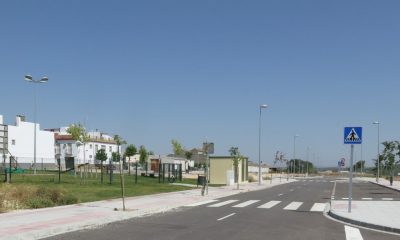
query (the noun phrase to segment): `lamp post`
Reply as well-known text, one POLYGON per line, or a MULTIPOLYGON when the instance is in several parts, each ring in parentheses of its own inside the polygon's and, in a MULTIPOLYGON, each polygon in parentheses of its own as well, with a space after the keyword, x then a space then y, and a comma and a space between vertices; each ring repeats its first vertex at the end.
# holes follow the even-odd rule
POLYGON ((295 136, 294 134, 294 149, 293 153, 294 165, 294 173, 296 173, 296 138, 300 136, 301 135, 296 134, 295 136))
POLYGON ((380 140, 380 133, 379 129, 380 131, 379 125, 380 127, 380 122, 376 121, 372 123, 375 125, 377 125, 377 130, 378 136, 377 134, 378 139, 377 146, 377 169, 376 182, 379 183, 379 173, 380 163, 379 159, 380 145, 379 147, 380 143, 379 144, 380 140))
MULTIPOLYGON (((36 96, 36 88, 34 88, 34 174, 36 174, 36 168, 37 170, 36 163, 36 153, 37 149, 36 142, 36 134, 37 129, 36 116, 37 109, 36 96)), ((30 75, 26 75, 24 80, 33 83, 44 83, 48 82, 48 77, 43 77, 39 80, 34 80, 32 76, 30 75)))
POLYGON ((267 108, 269 106, 265 104, 259 106, 259 113, 260 111, 259 118, 259 154, 258 158, 259 162, 259 172, 258 177, 259 179, 258 184, 261 185, 262 178, 261 173, 262 175, 261 170, 261 116, 262 110, 263 108, 267 108))

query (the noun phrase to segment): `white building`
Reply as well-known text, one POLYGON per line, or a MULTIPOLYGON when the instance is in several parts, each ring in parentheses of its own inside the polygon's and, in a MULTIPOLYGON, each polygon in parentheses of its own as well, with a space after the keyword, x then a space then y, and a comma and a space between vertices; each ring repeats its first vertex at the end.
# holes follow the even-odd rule
MULTIPOLYGON (((33 168, 34 162, 34 128, 35 124, 30 122, 26 122, 24 116, 17 116, 16 118, 15 125, 8 125, 4 123, 3 116, 0 115, 0 125, 4 125, 7 127, 8 143, 8 152, 5 153, 5 162, 9 162, 10 154, 17 160, 17 165, 22 168, 33 168)), ((40 130, 40 124, 36 124, 36 165, 37 169, 52 168, 56 167, 57 165, 54 154, 54 134, 48 131, 40 130)), ((2 162, 4 162, 4 158, 2 158, 2 162)))
POLYGON ((71 135, 67 133, 68 127, 64 127, 59 129, 51 129, 50 131, 54 132, 56 141, 55 146, 55 152, 56 158, 61 160, 63 166, 64 161, 70 167, 76 164, 85 164, 83 163, 96 164, 101 162, 96 161, 95 157, 98 150, 105 149, 108 159, 104 164, 107 164, 112 158, 112 152, 118 152, 118 147, 116 143, 111 136, 104 133, 98 132, 100 131, 88 132, 90 140, 84 144, 80 142, 73 139, 71 135))
MULTIPOLYGON (((184 158, 180 157, 167 156, 153 155, 149 155, 146 162, 147 164, 147 171, 158 172, 159 168, 159 164, 173 164, 176 166, 175 167, 181 164, 182 164, 182 170, 185 171, 190 169, 188 168, 193 168, 194 166, 194 160, 188 160, 184 158)), ((139 162, 140 156, 140 154, 137 154, 131 157, 130 156, 130 159, 131 167, 134 163, 139 162)), ((129 159, 127 156, 126 158, 126 162, 129 163, 129 159)), ((145 169, 146 166, 141 166, 145 169)))

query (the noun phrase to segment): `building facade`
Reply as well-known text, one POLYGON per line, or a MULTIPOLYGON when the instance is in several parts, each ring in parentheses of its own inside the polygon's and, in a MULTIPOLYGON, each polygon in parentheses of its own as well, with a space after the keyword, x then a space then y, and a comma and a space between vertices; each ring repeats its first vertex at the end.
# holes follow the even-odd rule
MULTIPOLYGON (((2 162, 8 163, 11 157, 13 161, 13 166, 28 169, 34 169, 34 132, 35 124, 31 122, 26 122, 24 116, 16 115, 15 125, 5 124, 2 116, 0 114, 0 125, 6 126, 7 132, 8 151, 1 153, 3 155, 2 162)), ((57 164, 54 153, 54 146, 55 142, 53 133, 40 129, 40 124, 36 124, 36 168, 39 169, 57 168, 57 164)))

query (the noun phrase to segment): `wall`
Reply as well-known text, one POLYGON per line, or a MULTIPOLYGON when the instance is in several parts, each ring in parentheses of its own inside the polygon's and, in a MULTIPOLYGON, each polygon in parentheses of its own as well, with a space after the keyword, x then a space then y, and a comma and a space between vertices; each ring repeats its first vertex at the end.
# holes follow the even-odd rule
MULTIPOLYGON (((16 126, 8 125, 8 131, 9 140, 8 138, 9 149, 10 153, 15 157, 19 164, 24 164, 24 166, 28 166, 34 162, 34 123, 26 122, 21 121, 17 116, 16 126)), ((37 124, 36 151, 36 161, 38 169, 42 163, 47 165, 50 164, 56 164, 54 152, 54 133, 40 130, 40 126, 41 125, 37 124)))

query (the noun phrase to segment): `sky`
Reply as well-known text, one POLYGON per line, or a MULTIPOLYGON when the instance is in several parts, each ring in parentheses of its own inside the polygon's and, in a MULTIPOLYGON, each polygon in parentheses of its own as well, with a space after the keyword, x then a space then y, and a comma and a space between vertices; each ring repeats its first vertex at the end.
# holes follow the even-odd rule
POLYGON ((287 159, 294 156, 294 135, 300 135, 296 139, 296 158, 308 159, 318 167, 335 166, 342 157, 350 159, 350 146, 343 144, 343 128, 347 126, 363 126, 363 144, 355 147, 355 160, 363 158, 370 166, 377 153, 377 126, 371 122, 380 121, 380 141, 399 140, 399 133, 400 45, 400 2, 395 0, 377 1, 368 0, 342 1, 306 0, 192 1, 188 0, 148 1, 55 0, 25 1, 1 1, 0 13, 0 113, 8 124, 14 124, 16 114, 26 115, 28 121, 34 121, 34 90, 37 94, 37 119, 42 128, 54 128, 82 122, 88 130, 98 129, 111 135, 118 134, 129 143, 143 146, 157 154, 172 153, 171 139, 176 139, 188 149, 201 146, 204 141, 215 142, 215 155, 228 155, 230 147, 235 146, 253 161, 258 163, 259 104, 268 104, 268 108, 261 111, 261 161, 272 165, 276 151, 282 151, 287 159), (24 81, 25 74, 31 74, 36 80, 48 75, 49 83, 37 85, 24 81))

